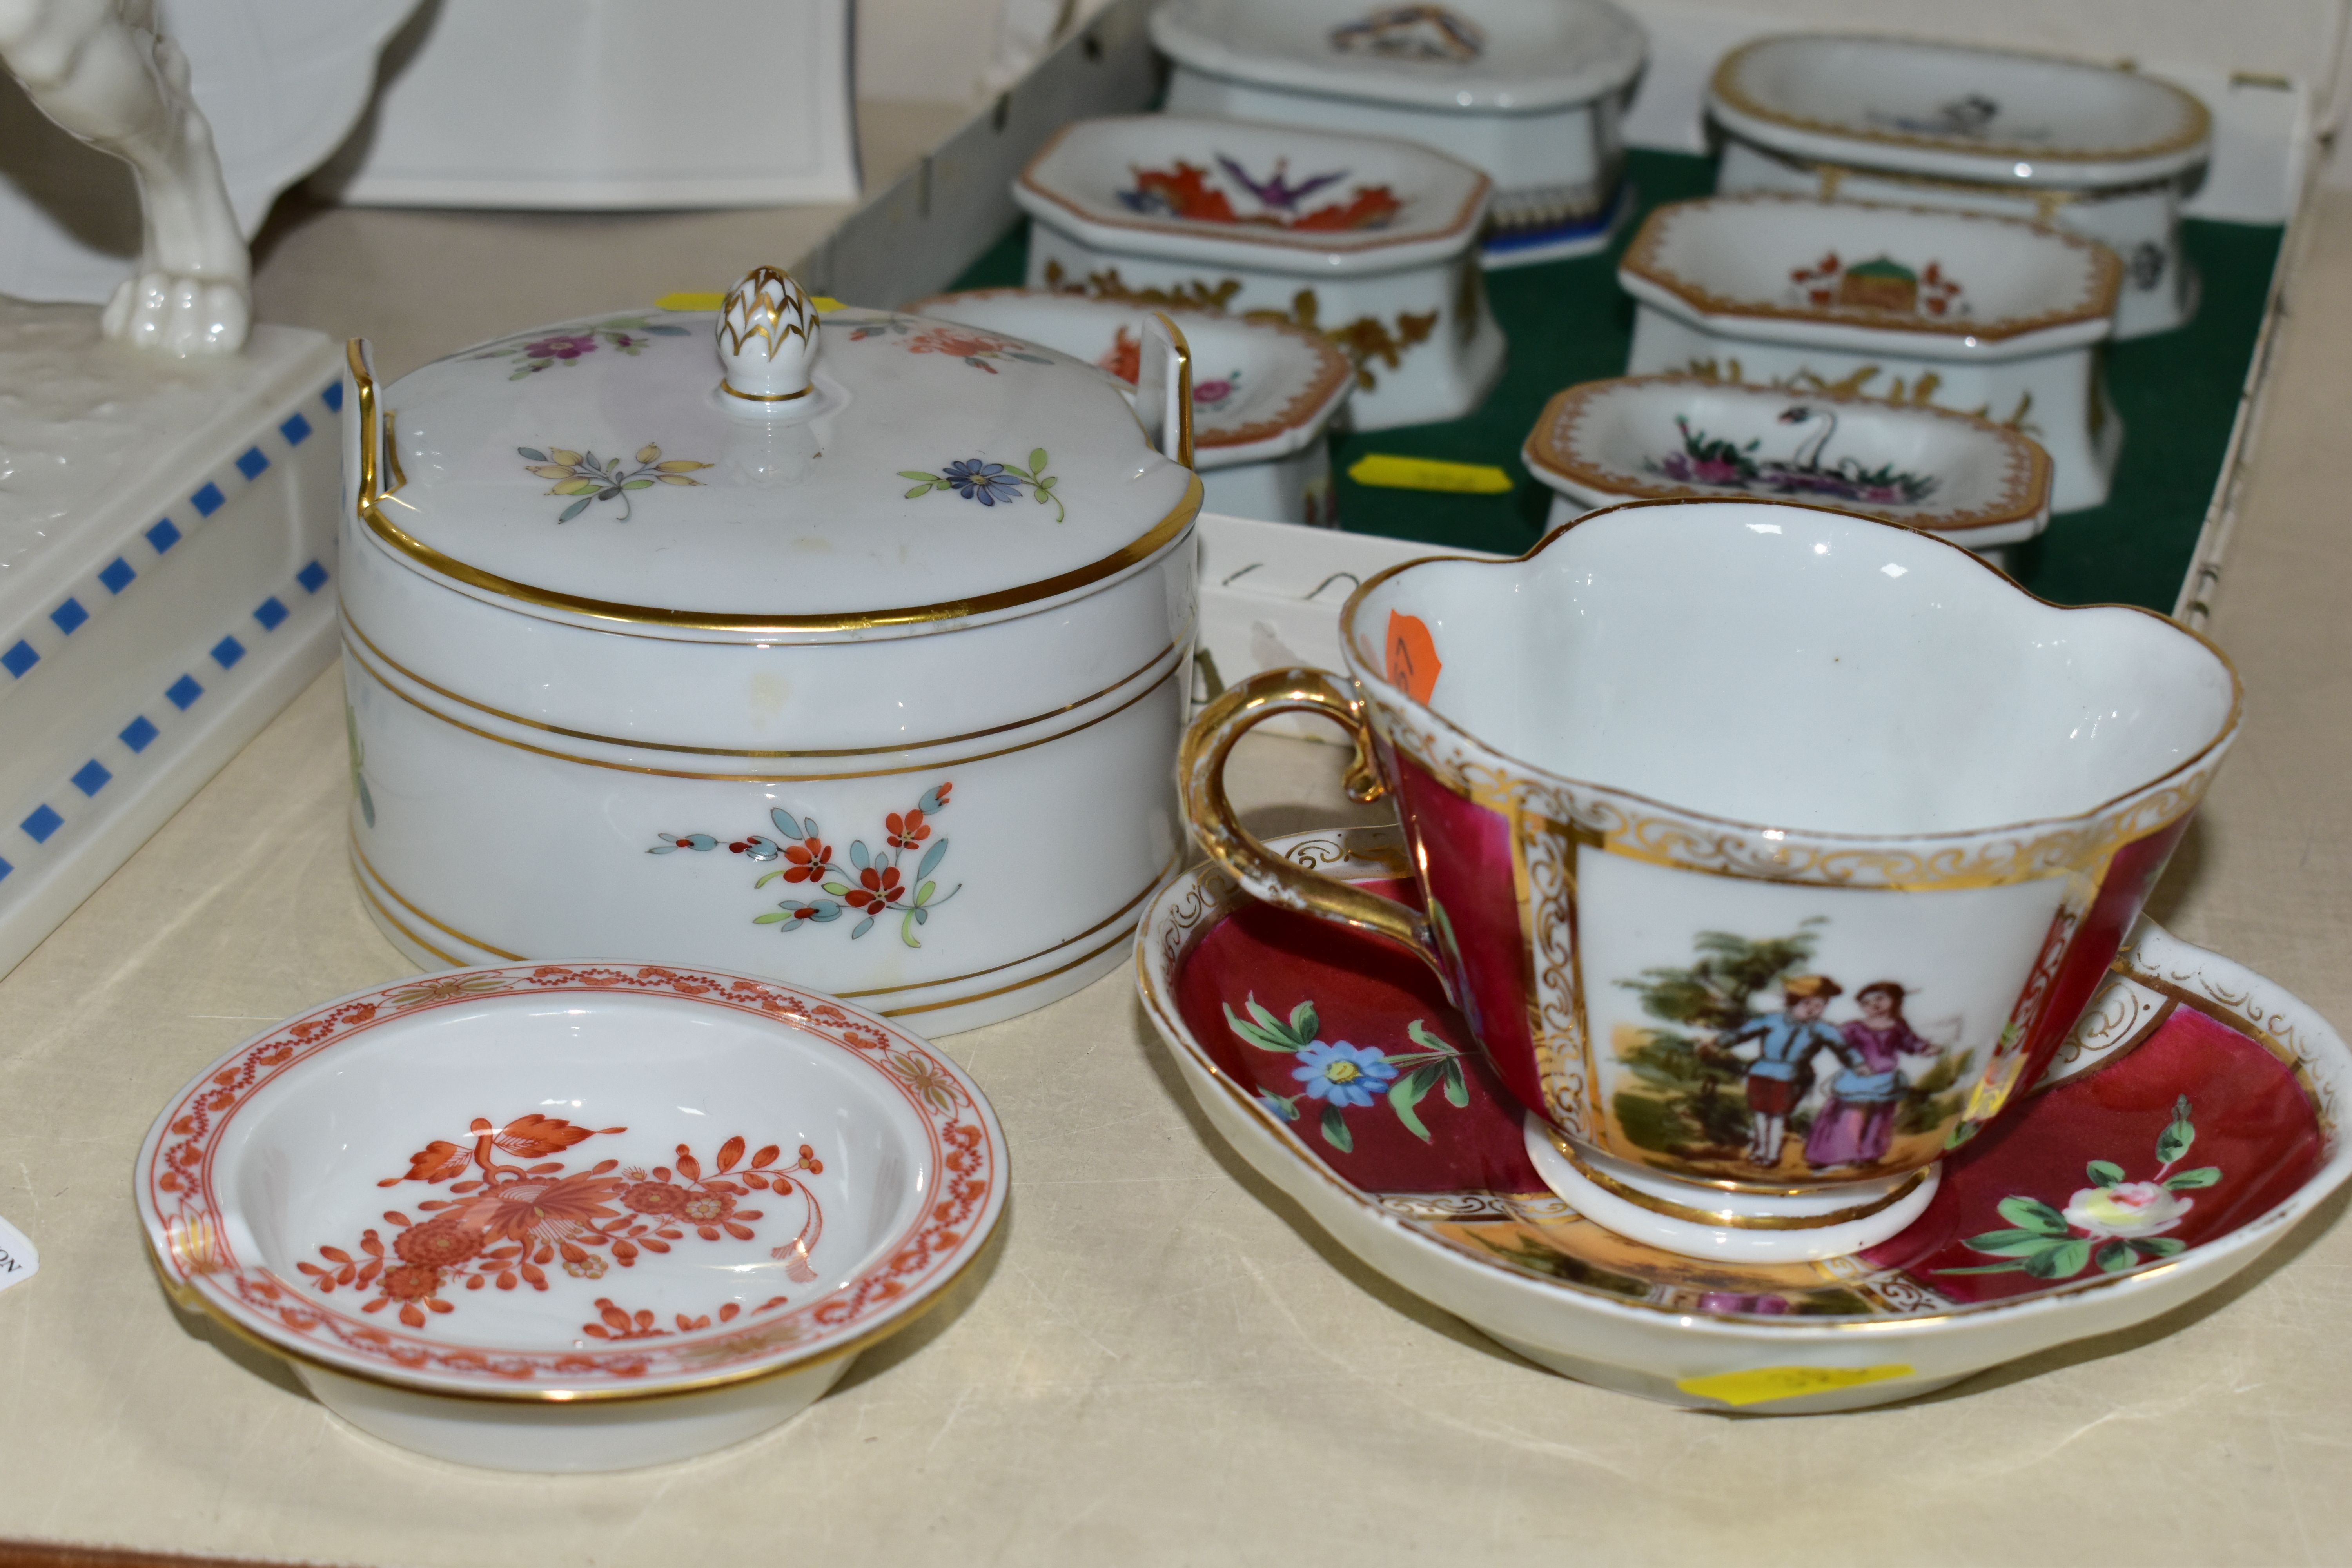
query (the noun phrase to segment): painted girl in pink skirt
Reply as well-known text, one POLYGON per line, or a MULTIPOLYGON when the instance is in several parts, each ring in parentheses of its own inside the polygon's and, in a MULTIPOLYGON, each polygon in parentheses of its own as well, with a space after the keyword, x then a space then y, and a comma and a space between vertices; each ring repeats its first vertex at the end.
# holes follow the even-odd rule
POLYGON ((1874 1163, 1888 1152, 1906 1086, 1896 1068, 1899 1055, 1933 1055, 1936 1048, 1915 1034, 1903 1015, 1906 988, 1890 980, 1864 985, 1854 996, 1864 1016, 1843 1024, 1838 1053, 1845 1068, 1830 1085, 1830 1096, 1814 1119, 1803 1151, 1807 1163, 1815 1168, 1874 1163))

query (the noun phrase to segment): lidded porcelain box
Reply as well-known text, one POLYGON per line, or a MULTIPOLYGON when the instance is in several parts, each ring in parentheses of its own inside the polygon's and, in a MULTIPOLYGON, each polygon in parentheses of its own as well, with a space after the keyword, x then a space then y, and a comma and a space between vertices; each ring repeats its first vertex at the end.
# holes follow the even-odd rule
POLYGON ((1494 184, 1477 169, 1425 145, 1382 137, 1337 134, 1292 127, 1163 114, 1098 118, 1069 123, 1045 143, 1013 184, 1013 197, 1031 217, 1025 281, 1030 287, 1151 308, 1189 307, 1286 323, 1324 334, 1350 356, 1358 374, 1349 423, 1360 431, 1458 417, 1479 406, 1502 373, 1507 345, 1486 299, 1477 248, 1494 184))
POLYGON ((1776 191, 1835 198, 1948 206, 2053 224, 2108 245, 2125 263, 2116 335, 2126 339, 2181 326, 2194 311, 2196 285, 2181 249, 2179 205, 2210 157, 2210 111, 2189 91, 2130 69, 2038 54, 1880 37, 1822 34, 1765 37, 1734 50, 1720 62, 1706 92, 1706 113, 1726 136, 1718 192, 1776 191))
POLYGON ((1956 410, 1988 419, 2040 444, 2052 462, 2050 508, 2061 513, 2105 502, 2124 434, 2105 388, 2098 346, 2111 337, 2121 268, 2110 249, 2051 226, 1965 212, 1757 194, 1664 204, 1646 217, 1619 265, 1619 282, 1638 302, 1628 374, 1677 373, 1804 393, 1821 392, 1956 410))
POLYGON ((1142 346, 1142 403, 1166 456, 1113 384, 1081 362, 1021 342, 970 352, 965 330, 900 314, 817 306, 789 277, 759 268, 719 312, 643 311, 515 333, 377 385, 362 342, 351 348, 342 561, 353 867, 373 916, 410 958, 436 966, 582 954, 748 970, 847 997, 930 1034, 973 1026, 1043 1005, 1114 966, 1150 891, 1176 868, 1181 838, 1171 781, 1194 615, 1193 477, 1181 338, 1155 317, 1142 346))
POLYGON ((1427 144, 1487 172, 1497 188, 1483 254, 1489 268, 1556 259, 1604 248, 1626 211, 1621 120, 1646 58, 1647 41, 1640 23, 1606 0, 1454 0, 1449 4, 1391 5, 1377 0, 1166 0, 1150 18, 1153 42, 1174 61, 1166 103, 1169 110, 1402 138, 1427 144))

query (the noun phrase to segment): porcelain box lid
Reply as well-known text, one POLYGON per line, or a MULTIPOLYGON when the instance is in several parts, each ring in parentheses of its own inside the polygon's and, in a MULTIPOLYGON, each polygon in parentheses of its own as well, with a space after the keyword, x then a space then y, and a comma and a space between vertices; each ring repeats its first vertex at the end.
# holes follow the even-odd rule
POLYGON ((1153 446, 1120 393, 1085 363, 995 333, 898 313, 816 303, 787 275, 764 267, 745 278, 719 311, 659 310, 600 317, 518 333, 456 353, 378 390, 355 341, 346 483, 367 537, 431 578, 507 608, 605 629, 714 640, 912 635, 1032 612, 1107 584, 1177 542, 1198 510, 1198 479, 1153 446))
POLYGON ((1169 0, 1153 11, 1150 26, 1154 44, 1182 65, 1211 74, 1303 92, 1455 112, 1534 112, 1582 103, 1628 87, 1644 64, 1647 39, 1639 23, 1606 0, 1456 0, 1452 4, 1381 5, 1373 0, 1169 0))
POLYGON ((2093 342, 2110 336, 2122 266, 2113 252, 2095 242, 2042 225, 1969 212, 1759 194, 1671 202, 1653 210, 1620 262, 1619 282, 1640 300, 1689 320, 1761 339, 1885 352, 2006 360, 2093 342))
POLYGON ((1244 121, 1159 114, 1080 120, 1055 133, 1013 184, 1015 201, 1034 216, 1097 247, 1210 264, 1322 277, 1387 272, 1460 256, 1475 245, 1493 184, 1479 170, 1415 142, 1244 121))
POLYGON ((1718 66, 1707 90, 1708 113, 1736 133, 1788 153, 1866 167, 2022 187, 2104 187, 2171 178, 2204 162, 2210 153, 2210 115, 2204 103, 2185 89, 2135 71, 2040 54, 1867 36, 1800 34, 1762 37, 1729 53, 1718 66))

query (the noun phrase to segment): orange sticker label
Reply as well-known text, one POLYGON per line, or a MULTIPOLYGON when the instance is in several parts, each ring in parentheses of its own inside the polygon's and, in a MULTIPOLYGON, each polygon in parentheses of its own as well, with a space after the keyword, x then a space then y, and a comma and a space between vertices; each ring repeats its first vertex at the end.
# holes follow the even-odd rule
POLYGON ((1417 617, 1391 611, 1389 618, 1386 640, 1386 675, 1390 683, 1403 689, 1415 702, 1427 703, 1443 668, 1427 626, 1417 617))

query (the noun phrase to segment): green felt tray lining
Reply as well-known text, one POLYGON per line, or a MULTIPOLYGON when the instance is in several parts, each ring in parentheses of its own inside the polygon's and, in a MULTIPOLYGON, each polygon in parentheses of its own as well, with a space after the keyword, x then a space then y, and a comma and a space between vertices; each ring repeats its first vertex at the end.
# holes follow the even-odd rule
MULTIPOLYGON (((2011 567, 2028 588, 2060 603, 2125 602, 2170 613, 2188 573, 2201 524, 2220 478, 2246 372, 2256 349, 2282 228, 2189 220, 2182 225, 2185 253, 2203 281, 2197 317, 2182 329, 2106 349, 2109 385, 2126 434, 2110 500, 2104 507, 2060 516, 2042 537, 2017 550, 2011 567)), ((1478 412, 1454 421, 1333 438, 1340 523, 1349 531, 1500 552, 1519 552, 1536 542, 1553 492, 1528 476, 1517 453, 1543 403, 1565 385, 1623 374, 1631 342, 1633 307, 1613 279, 1620 242, 1609 254, 1496 272, 1487 279, 1494 309, 1510 344, 1504 378, 1478 412), (1365 488, 1346 478, 1347 467, 1370 450, 1497 465, 1516 480, 1510 494, 1463 495, 1365 488)), ((1641 209, 1712 191, 1714 165, 1703 157, 1635 150, 1628 159, 1641 209)), ((957 280, 958 289, 1016 285, 1024 279, 1026 222, 1011 230, 957 280)))

